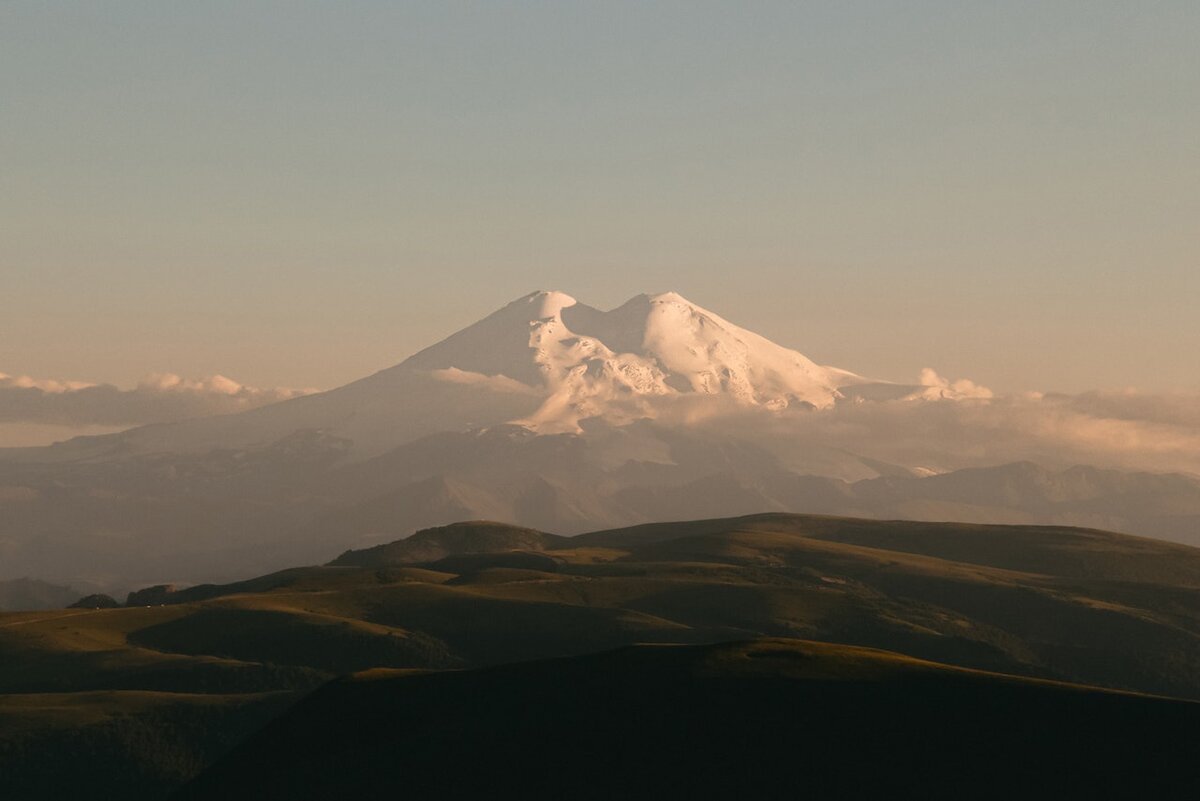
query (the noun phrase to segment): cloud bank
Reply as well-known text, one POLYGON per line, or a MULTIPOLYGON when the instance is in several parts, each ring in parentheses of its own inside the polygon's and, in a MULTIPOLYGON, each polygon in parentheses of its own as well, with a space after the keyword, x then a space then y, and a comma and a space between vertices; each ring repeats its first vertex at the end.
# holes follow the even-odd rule
POLYGON ((221 375, 192 380, 170 373, 149 375, 132 389, 122 389, 112 385, 8 375, 0 372, 0 424, 33 424, 83 428, 93 426, 119 427, 174 421, 189 418, 242 411, 309 393, 313 391, 287 388, 258 388, 244 385, 221 375))
POLYGON ((838 449, 887 462, 941 471, 1027 460, 1058 467, 1086 464, 1123 469, 1200 474, 1200 394, 1157 395, 1128 391, 1066 395, 1034 393, 1016 396, 982 396, 949 402, 935 396, 850 403, 815 412, 787 412, 764 424, 762 416, 731 410, 703 421, 718 430, 761 442, 778 452, 806 447, 838 449))
MULTIPOLYGON (((1062 467, 1087 464, 1131 470, 1170 471, 1200 475, 1200 393, 1152 394, 1130 390, 1072 395, 1032 393, 1010 396, 998 395, 965 379, 950 381, 927 369, 916 385, 854 398, 825 410, 788 409, 770 413, 713 396, 656 397, 654 412, 660 424, 703 428, 709 425, 715 435, 743 437, 782 453, 806 449, 836 449, 887 462, 942 471, 1022 460, 1062 467)), ((74 435, 246 410, 309 393, 313 390, 248 387, 222 375, 190 380, 170 373, 147 376, 132 390, 111 385, 0 374, 0 446, 46 443, 74 435)), ((457 371, 441 371, 437 380, 473 385, 480 393, 530 392, 528 388, 504 378, 488 378, 457 371)))

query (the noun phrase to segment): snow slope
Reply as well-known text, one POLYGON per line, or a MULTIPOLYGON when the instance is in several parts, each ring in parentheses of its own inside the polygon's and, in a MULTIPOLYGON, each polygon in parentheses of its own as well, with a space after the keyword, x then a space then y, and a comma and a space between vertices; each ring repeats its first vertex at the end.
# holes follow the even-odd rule
POLYGON ((541 291, 520 298, 476 324, 413 356, 395 369, 423 369, 447 379, 451 370, 492 378, 507 378, 547 394, 541 406, 522 422, 541 432, 576 431, 583 420, 599 416, 617 422, 653 416, 657 398, 687 395, 721 395, 739 404, 777 409, 799 404, 820 408, 831 406, 841 397, 839 387, 865 381, 849 372, 820 366, 798 352, 780 346, 730 322, 674 293, 637 296, 607 313, 580 303, 565 293, 541 291))

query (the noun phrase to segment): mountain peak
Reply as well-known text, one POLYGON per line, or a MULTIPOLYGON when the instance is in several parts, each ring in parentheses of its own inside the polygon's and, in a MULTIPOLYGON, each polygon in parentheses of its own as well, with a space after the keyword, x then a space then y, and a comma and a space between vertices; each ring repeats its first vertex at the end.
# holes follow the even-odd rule
POLYGON ((522 297, 508 304, 505 308, 522 312, 528 311, 532 319, 543 319, 558 316, 564 308, 576 305, 576 299, 566 293, 555 290, 538 290, 522 297))
POLYGON ((644 295, 641 297, 646 297, 650 303, 676 303, 696 307, 696 305, 675 291, 668 291, 668 292, 652 295, 644 295))
MULTIPOLYGON (((678 410, 690 418, 700 397, 713 400, 704 409, 744 407, 778 410, 793 406, 827 408, 843 397, 842 389, 865 381, 852 373, 816 364, 802 354, 776 344, 689 301, 676 292, 637 295, 607 312, 590 306, 561 291, 539 290, 515 299, 480 320, 394 366, 344 386, 242 414, 140 429, 113 441, 129 451, 197 450, 272 442, 304 429, 351 444, 356 454, 376 454, 415 437, 441 431, 473 430, 509 423, 542 434, 582 432, 584 420, 597 419, 613 425, 663 417, 678 410)), ((115 445, 99 439, 92 447, 102 451, 115 445)))
POLYGON ((609 312, 593 308, 560 291, 541 290, 518 298, 484 319, 410 358, 402 367, 433 371, 455 371, 510 379, 547 394, 546 402, 534 415, 520 422, 542 431, 573 431, 584 418, 602 416, 615 420, 654 416, 651 406, 657 399, 686 394, 723 395, 740 404, 778 409, 797 404, 819 407, 831 406, 840 395, 837 387, 857 378, 849 373, 819 366, 805 356, 740 327, 673 292, 637 295, 609 312))

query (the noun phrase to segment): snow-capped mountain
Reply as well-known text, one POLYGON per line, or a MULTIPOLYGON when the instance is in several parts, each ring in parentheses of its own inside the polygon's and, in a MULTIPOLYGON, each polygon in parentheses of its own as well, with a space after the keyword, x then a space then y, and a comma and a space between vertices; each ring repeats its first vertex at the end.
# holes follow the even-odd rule
POLYGON ((581 420, 598 417, 619 421, 654 416, 654 399, 691 394, 724 396, 737 403, 779 410, 798 403, 817 408, 832 406, 841 396, 838 387, 865 382, 850 372, 818 365, 798 352, 780 346, 730 322, 674 293, 639 295, 607 313, 581 303, 565 293, 538 291, 512 302, 490 316, 405 361, 398 370, 424 369, 445 380, 467 380, 467 373, 481 378, 510 379, 546 396, 541 406, 522 422, 541 432, 577 431, 581 420))
POLYGON ((966 380, 949 381, 928 370, 917 386, 872 382, 845 370, 819 365, 672 293, 637 296, 611 311, 600 311, 559 292, 537 292, 515 300, 478 322, 387 369, 341 387, 240 413, 152 426, 40 448, 0 451, 0 580, 28 575, 99 586, 238 578, 401 537, 420 527, 488 517, 563 534, 651 521, 779 511, 989 522, 1067 522, 1101 526, 1195 542, 1200 513, 1200 482, 1185 476, 1068 470, 1057 456, 1052 466, 995 467, 1026 458, 1029 446, 1044 455, 1041 428, 1024 426, 1019 407, 966 380))
POLYGON ((301 430, 345 441, 348 460, 367 458, 427 434, 507 424, 519 425, 541 434, 578 432, 588 419, 619 425, 654 417, 680 400, 775 412, 789 408, 828 408, 844 398, 844 391, 872 390, 896 396, 912 389, 868 381, 846 370, 818 365, 805 356, 740 327, 674 293, 636 296, 612 311, 600 311, 558 291, 538 291, 511 302, 490 315, 392 367, 342 387, 242 413, 142 428, 61 446, 57 452, 129 455, 133 453, 190 452, 266 445, 301 430))

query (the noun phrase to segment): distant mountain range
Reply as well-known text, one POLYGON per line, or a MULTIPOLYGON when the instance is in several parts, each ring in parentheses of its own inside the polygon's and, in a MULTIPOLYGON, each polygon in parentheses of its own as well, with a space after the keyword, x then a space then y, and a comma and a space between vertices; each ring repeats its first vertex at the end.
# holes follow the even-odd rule
POLYGON ((13 611, 60 608, 66 606, 79 598, 80 592, 69 587, 58 585, 35 579, 21 578, 0 581, 0 611, 13 611))
POLYGON ((395 539, 420 528, 467 518, 495 519, 562 534, 649 521, 779 511, 933 520, 1082 525, 1200 544, 1200 480, 1185 474, 1116 471, 1099 466, 1042 465, 990 457, 988 448, 968 443, 969 458, 952 453, 945 434, 885 429, 859 453, 812 436, 813 421, 853 430, 858 409, 988 408, 990 393, 968 381, 905 385, 869 380, 844 369, 822 366, 672 294, 636 297, 610 312, 598 311, 556 291, 528 295, 393 367, 336 389, 235 414, 156 425, 39 448, 0 450, 0 579, 29 575, 99 589, 126 589, 137 584, 235 579, 294 562, 321 561, 343 550, 395 539), (903 448, 883 448, 893 435, 906 441, 903 448))

